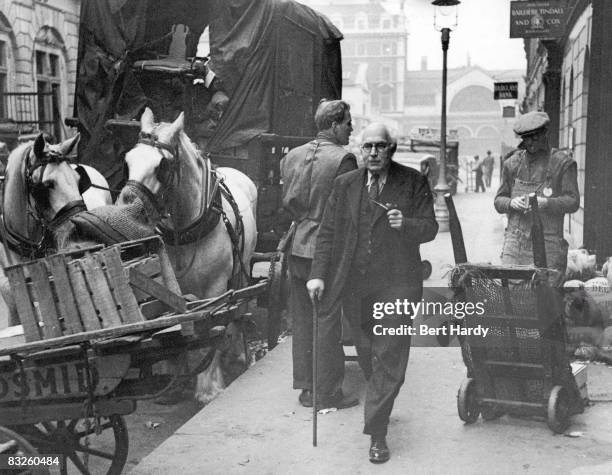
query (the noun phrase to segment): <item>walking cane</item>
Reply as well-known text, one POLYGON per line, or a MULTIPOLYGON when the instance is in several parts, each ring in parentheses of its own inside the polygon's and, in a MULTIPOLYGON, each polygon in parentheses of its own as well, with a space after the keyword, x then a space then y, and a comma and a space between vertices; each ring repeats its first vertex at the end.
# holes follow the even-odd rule
POLYGON ((318 400, 317 393, 317 358, 318 336, 318 295, 316 295, 311 299, 313 311, 313 329, 312 362, 312 388, 313 410, 313 428, 312 441, 313 447, 317 447, 317 404, 318 400))

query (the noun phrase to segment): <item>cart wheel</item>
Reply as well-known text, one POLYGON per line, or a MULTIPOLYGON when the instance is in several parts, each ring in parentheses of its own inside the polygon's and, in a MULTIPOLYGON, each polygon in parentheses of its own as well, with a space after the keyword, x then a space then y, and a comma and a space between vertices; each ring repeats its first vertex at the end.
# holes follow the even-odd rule
POLYGON ((26 435, 41 454, 62 454, 66 456, 66 468, 61 474, 78 472, 85 474, 94 472, 109 475, 120 475, 126 462, 128 453, 128 436, 124 418, 118 415, 100 418, 101 433, 97 436, 94 420, 79 419, 51 422, 42 422, 34 426, 28 426, 26 435))
POLYGON ((548 400, 547 422, 550 429, 556 433, 564 433, 569 424, 569 398, 567 390, 562 386, 557 385, 553 387, 548 400))
MULTIPOLYGON (((39 452, 30 444, 30 442, 16 432, 0 425, 0 456, 6 457, 11 456, 38 456, 39 452)), ((48 475, 49 471, 45 469, 37 469, 33 471, 27 469, 22 471, 13 471, 9 472, 17 475, 30 475, 34 473, 38 475, 48 475)), ((1 474, 6 472, 0 470, 1 474)))
POLYGON ((5 455, 37 455, 38 453, 34 447, 22 436, 12 430, 0 425, 0 454, 5 455))
POLYGON ((463 382, 458 392, 457 399, 457 403, 458 413, 461 420, 468 424, 474 423, 477 420, 480 413, 480 409, 476 397, 476 385, 475 380, 471 378, 467 378, 463 382))
POLYGON ((422 263, 422 276, 423 280, 427 280, 432 274, 432 266, 431 262, 427 260, 423 260, 422 263))
POLYGON ((502 410, 497 407, 493 406, 485 406, 481 408, 481 415, 484 421, 491 421, 500 418, 504 413, 502 410))
POLYGON ((274 257, 270 264, 269 275, 268 304, 267 333, 268 349, 271 350, 278 344, 278 338, 280 334, 282 313, 286 305, 287 289, 287 257, 285 253, 279 252, 277 256, 278 262, 274 257))

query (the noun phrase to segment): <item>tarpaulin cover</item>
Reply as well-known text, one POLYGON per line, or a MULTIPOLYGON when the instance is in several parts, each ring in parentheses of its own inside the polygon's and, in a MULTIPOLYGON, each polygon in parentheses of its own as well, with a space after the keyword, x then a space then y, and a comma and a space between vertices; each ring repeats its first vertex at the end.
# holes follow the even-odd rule
MULTIPOLYGON (((106 120, 114 118, 137 118, 149 101, 131 68, 134 61, 153 57, 170 44, 172 25, 183 24, 189 26, 190 32, 186 39, 186 57, 195 56, 199 35, 210 24, 211 66, 230 98, 227 108, 208 146, 209 150, 216 151, 244 144, 261 132, 272 132, 275 85, 275 63, 278 44, 292 39, 281 37, 279 27, 281 19, 289 19, 319 37, 321 54, 326 55, 325 68, 319 81, 324 84, 318 89, 329 96, 339 97, 341 89, 341 72, 339 46, 341 34, 328 20, 311 9, 292 0, 181 0, 169 2, 162 0, 83 0, 81 10, 75 115, 79 118, 84 133, 79 152, 82 161, 97 167, 115 187, 123 178, 123 144, 105 128, 106 120)), ((297 51, 295 61, 300 61, 297 51)))

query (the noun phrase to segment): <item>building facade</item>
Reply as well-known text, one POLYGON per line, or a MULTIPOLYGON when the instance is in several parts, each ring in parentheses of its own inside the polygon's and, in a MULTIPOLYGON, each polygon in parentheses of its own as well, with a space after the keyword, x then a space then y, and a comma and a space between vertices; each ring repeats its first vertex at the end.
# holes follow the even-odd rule
POLYGON ((523 106, 524 110, 545 110, 551 117, 551 138, 553 146, 565 149, 573 155, 578 167, 578 182, 581 195, 581 208, 566 220, 565 230, 570 244, 575 247, 583 245, 596 253, 600 262, 612 254, 612 194, 608 182, 612 174, 612 167, 609 156, 612 145, 612 98, 608 81, 612 74, 612 63, 609 52, 612 45, 612 37, 608 31, 612 16, 612 3, 604 0, 569 0, 564 32, 561 37, 553 40, 525 39, 528 65, 528 82, 523 106))
POLYGON ((342 45, 342 61, 344 70, 355 70, 362 64, 367 64, 367 82, 372 108, 383 116, 397 120, 402 116, 406 65, 406 51, 408 35, 406 19, 403 9, 405 2, 390 1, 354 0, 304 0, 300 2, 308 5, 326 15, 344 34, 342 45))
POLYGON ((0 122, 14 126, 18 131, 43 130, 60 140, 68 134, 63 119, 72 115, 73 99, 75 86, 80 0, 0 0, 0 122))
MULTIPOLYGON (((458 136, 459 144, 459 156, 485 155, 487 150, 491 150, 494 155, 501 155, 518 143, 512 129, 518 104, 518 100, 494 100, 494 82, 519 82, 519 95, 524 88, 523 70, 489 71, 477 66, 468 66, 448 70, 447 95, 447 129, 458 136)), ((401 122, 402 135, 407 137, 426 130, 439 132, 442 100, 442 70, 429 70, 425 59, 422 59, 421 71, 407 71, 404 115, 401 122)))

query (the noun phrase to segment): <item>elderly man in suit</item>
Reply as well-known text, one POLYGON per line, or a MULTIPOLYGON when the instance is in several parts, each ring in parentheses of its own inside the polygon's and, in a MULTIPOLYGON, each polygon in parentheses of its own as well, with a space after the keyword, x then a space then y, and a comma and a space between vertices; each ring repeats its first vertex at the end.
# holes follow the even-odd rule
MULTIPOLYGON (((404 381, 410 346, 410 335, 394 336, 381 333, 381 329, 394 329, 411 323, 411 315, 388 314, 379 319, 374 309, 382 303, 400 300, 419 301, 422 295, 422 269, 419 245, 434 239, 438 229, 433 208, 433 198, 426 178, 418 172, 391 161, 397 145, 384 124, 373 123, 364 130, 361 147, 364 168, 344 174, 336 179, 326 207, 319 233, 308 288, 310 295, 321 300, 320 322, 335 318, 334 312, 342 304, 351 325, 361 367, 367 380, 364 433, 371 436, 369 458, 372 463, 386 462, 391 457, 386 442, 387 428, 394 401, 404 381)), ((319 366, 325 368, 327 344, 323 337, 318 341, 321 348, 319 366)))
MULTIPOLYGON (((352 128, 352 120, 349 106, 345 101, 324 99, 320 103, 315 114, 315 123, 319 131, 315 139, 290 151, 281 162, 281 174, 283 182, 283 206, 293 218, 293 237, 288 251, 289 257, 290 291, 289 310, 293 323, 292 351, 293 355, 293 389, 302 389, 298 400, 304 407, 312 407, 312 305, 305 285, 310 273, 317 235, 326 202, 331 192, 334 179, 341 174, 357 168, 356 157, 342 147, 348 144, 352 128)), ((358 404, 358 399, 345 397, 341 390, 344 373, 344 355, 341 342, 339 337, 335 342, 332 338, 327 349, 329 359, 325 369, 325 383, 319 392, 319 406, 343 408, 358 404)), ((335 327, 340 325, 338 316, 337 324, 334 320, 330 328, 322 325, 321 332, 338 333, 335 327)))

